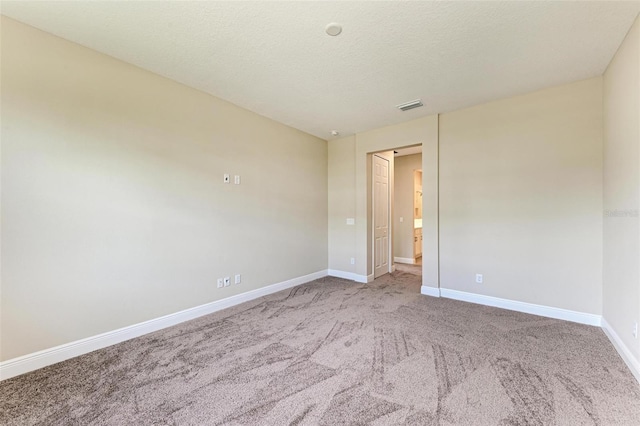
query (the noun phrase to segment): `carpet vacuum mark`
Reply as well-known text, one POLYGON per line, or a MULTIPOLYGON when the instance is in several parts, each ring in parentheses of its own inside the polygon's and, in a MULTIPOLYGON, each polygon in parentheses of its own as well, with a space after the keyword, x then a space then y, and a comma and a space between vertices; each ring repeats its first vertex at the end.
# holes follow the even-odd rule
POLYGON ((328 277, 110 347, 18 377, 0 382, 0 424, 5 425, 392 425, 640 425, 640 387, 599 328, 450 300, 420 296, 421 277, 412 272, 398 271, 365 285, 328 277))

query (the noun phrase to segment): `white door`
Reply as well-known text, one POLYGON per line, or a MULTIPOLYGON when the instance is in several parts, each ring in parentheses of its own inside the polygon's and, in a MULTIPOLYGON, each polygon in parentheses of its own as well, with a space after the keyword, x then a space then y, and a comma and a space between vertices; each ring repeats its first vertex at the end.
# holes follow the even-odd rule
POLYGON ((389 234, 389 161, 381 157, 373 155, 373 211, 374 233, 374 279, 389 272, 389 259, 390 255, 389 234))

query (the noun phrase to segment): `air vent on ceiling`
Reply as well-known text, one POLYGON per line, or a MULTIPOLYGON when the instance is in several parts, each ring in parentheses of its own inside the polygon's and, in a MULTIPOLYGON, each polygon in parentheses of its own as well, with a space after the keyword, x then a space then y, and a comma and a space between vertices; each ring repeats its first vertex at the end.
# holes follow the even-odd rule
POLYGON ((402 104, 395 106, 399 109, 403 111, 407 111, 415 108, 422 107, 423 105, 422 101, 419 99, 412 101, 402 104))

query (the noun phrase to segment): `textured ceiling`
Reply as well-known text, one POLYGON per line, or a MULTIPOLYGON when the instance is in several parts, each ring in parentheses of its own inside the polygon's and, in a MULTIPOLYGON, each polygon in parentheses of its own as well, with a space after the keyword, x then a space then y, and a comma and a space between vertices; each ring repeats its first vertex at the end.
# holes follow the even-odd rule
POLYGON ((334 128, 343 136, 436 113, 448 111, 602 74, 640 9, 640 2, 339 2, 52 2, 1 2, 2 14, 227 100, 245 108, 328 140, 334 128), (426 107, 403 113, 395 109, 395 105, 421 97, 426 107), (339 37, 330 37, 323 32, 327 23, 336 21, 344 26, 339 37))

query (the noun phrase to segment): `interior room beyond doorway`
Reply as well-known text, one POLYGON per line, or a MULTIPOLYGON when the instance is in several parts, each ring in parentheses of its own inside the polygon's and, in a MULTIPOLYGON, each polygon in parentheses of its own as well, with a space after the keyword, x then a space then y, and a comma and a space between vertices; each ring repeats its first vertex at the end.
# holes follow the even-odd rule
POLYGON ((422 224, 423 219, 422 156, 422 145, 395 150, 394 161, 394 232, 393 236, 394 256, 394 263, 422 265, 423 245, 422 224))

